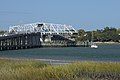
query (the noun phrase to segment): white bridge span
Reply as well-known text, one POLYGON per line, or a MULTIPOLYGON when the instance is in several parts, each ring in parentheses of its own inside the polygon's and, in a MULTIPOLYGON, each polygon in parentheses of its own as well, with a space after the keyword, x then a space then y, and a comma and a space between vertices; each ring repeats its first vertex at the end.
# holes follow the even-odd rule
POLYGON ((71 35, 75 33, 77 33, 77 32, 71 25, 67 25, 63 24, 65 25, 59 24, 45 23, 38 22, 36 23, 28 24, 24 24, 10 27, 9 29, 9 33, 14 34, 20 34, 31 33, 35 33, 39 32, 43 34, 59 34, 57 35, 62 34, 71 34, 71 35))

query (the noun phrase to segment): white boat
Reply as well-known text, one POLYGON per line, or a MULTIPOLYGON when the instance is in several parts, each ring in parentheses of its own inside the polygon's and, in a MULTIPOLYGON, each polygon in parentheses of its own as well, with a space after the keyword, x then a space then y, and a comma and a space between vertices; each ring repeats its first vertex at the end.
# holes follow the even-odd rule
POLYGON ((98 46, 94 44, 90 46, 92 47, 90 48, 98 48, 98 46))
POLYGON ((91 45, 90 47, 93 48, 98 48, 98 46, 97 45, 93 43, 93 39, 94 35, 93 37, 93 31, 92 34, 91 45))

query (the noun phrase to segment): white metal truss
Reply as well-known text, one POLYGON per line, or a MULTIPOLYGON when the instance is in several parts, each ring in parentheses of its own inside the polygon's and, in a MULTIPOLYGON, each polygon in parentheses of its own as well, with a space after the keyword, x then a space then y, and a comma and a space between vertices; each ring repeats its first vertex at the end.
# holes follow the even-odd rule
POLYGON ((21 25, 13 26, 9 28, 9 33, 14 34, 19 34, 32 33, 41 32, 43 34, 70 34, 77 33, 77 32, 72 26, 68 25, 57 24, 47 23, 43 23, 37 22, 39 23, 25 24, 21 25))

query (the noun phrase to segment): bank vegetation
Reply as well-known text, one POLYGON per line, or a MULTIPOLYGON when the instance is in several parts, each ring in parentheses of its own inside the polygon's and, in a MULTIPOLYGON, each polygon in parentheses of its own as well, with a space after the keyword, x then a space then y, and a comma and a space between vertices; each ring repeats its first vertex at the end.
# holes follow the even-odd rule
POLYGON ((43 63, 43 62, 31 60, 18 60, 0 59, 0 80, 120 80, 120 63, 118 62, 87 62, 89 61, 77 62, 73 63, 64 65, 52 65, 43 63))

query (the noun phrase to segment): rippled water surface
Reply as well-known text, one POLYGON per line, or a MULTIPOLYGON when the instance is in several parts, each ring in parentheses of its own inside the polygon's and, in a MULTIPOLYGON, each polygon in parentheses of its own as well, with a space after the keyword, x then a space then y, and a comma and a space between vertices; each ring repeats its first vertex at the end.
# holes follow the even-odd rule
POLYGON ((102 45, 99 45, 99 48, 98 49, 94 49, 87 47, 72 47, 56 48, 40 48, 30 49, 18 50, 4 51, 0 51, 0 57, 15 58, 23 58, 38 59, 45 59, 60 60, 67 60, 74 61, 78 60, 76 61, 83 60, 88 60, 103 61, 120 61, 120 44, 116 44, 108 45, 109 44, 105 45, 106 44, 102 45))

